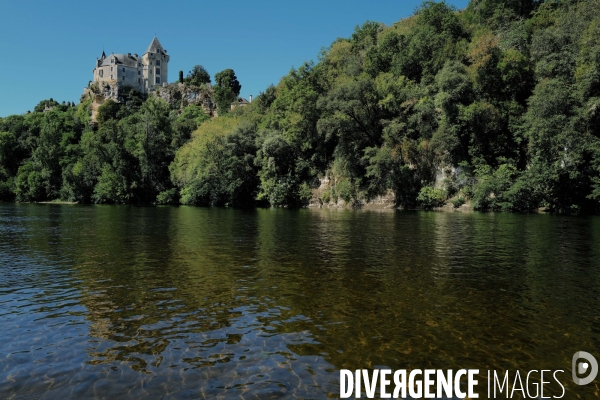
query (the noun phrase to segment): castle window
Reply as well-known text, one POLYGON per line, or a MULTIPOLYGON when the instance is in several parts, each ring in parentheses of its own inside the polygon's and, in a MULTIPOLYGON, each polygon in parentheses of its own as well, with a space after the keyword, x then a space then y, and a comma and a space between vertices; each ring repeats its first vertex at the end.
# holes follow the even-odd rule
POLYGON ((141 79, 139 77, 138 79, 138 83, 141 83, 141 79))
POLYGON ((110 79, 113 80, 113 75, 112 76, 111 74, 110 79))
POLYGON ((155 79, 156 84, 160 84, 160 77, 156 77, 156 81, 155 79))
POLYGON ((112 72, 113 72, 113 68, 111 65, 110 70, 112 72))
POLYGON ((102 77, 103 77, 103 70, 100 70, 99 72, 99 76, 102 77))
POLYGON ((122 71, 125 72, 125 68, 123 66, 122 71))
POLYGON ((157 60, 156 63, 157 66, 160 66, 160 60, 157 60))
POLYGON ((160 73, 160 68, 156 68, 156 74, 160 74, 161 72, 160 73))
POLYGON ((141 71, 138 70, 138 75, 141 75, 141 71))
POLYGON ((114 63, 114 58, 111 58, 111 63, 114 63))
POLYGON ((150 61, 150 65, 152 65, 152 61, 150 61))

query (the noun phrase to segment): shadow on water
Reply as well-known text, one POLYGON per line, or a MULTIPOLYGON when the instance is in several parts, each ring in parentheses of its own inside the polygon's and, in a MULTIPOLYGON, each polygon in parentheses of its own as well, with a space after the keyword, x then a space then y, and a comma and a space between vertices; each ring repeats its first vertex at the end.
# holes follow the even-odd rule
MULTIPOLYGON (((570 380, 571 355, 579 350, 600 354, 600 218, 502 214, 327 210, 240 210, 185 207, 151 207, 32 205, 0 205, 0 396, 22 398, 121 398, 146 396, 160 398, 236 397, 249 398, 320 398, 339 396, 339 369, 387 368, 394 369, 481 369, 479 392, 484 394, 488 369, 504 370, 564 369, 562 382, 571 398, 599 398, 597 383, 577 388, 570 380)), ((547 386, 548 393, 560 395, 560 388, 547 386)))

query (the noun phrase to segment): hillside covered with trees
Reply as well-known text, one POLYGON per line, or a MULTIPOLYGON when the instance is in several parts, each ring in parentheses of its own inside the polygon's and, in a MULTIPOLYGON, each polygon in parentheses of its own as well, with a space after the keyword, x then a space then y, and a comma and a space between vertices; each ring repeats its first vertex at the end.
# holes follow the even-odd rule
POLYGON ((33 112, 0 119, 0 198, 5 201, 38 201, 58 199, 88 203, 131 203, 184 204, 247 207, 259 205, 298 207, 306 205, 324 177, 330 178, 327 190, 318 192, 324 202, 341 198, 350 204, 392 191, 398 207, 434 207, 451 200, 456 206, 469 199, 476 210, 531 211, 543 206, 555 212, 600 212, 600 0, 574 1, 472 0, 466 10, 458 11, 443 2, 425 1, 412 16, 389 26, 369 21, 356 28, 351 38, 340 38, 319 54, 318 62, 306 63, 291 72, 245 107, 227 111, 239 84, 217 74, 219 117, 210 119, 198 106, 179 107, 157 98, 131 95, 122 103, 108 102, 100 108, 97 126, 89 125, 90 105, 86 101, 76 106, 42 101, 33 112))

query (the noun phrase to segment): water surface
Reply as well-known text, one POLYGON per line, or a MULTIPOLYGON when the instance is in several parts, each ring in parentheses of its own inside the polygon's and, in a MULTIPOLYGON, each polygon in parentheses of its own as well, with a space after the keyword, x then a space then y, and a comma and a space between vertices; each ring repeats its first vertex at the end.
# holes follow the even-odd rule
POLYGON ((247 211, 215 208, 40 205, 0 205, 0 398, 325 398, 339 395, 339 369, 386 368, 396 369, 433 368, 450 369, 471 368, 505 370, 562 369, 568 398, 600 398, 598 381, 587 387, 575 387, 570 378, 571 355, 582 349, 600 357, 600 218, 480 213, 262 209, 247 211))

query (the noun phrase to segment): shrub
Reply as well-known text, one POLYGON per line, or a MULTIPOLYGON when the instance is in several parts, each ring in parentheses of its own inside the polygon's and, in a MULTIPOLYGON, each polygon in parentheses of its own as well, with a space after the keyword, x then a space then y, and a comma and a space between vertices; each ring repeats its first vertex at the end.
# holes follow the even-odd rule
POLYGON ((452 200, 451 202, 454 208, 458 208, 462 206, 466 201, 464 197, 460 196, 458 196, 458 197, 452 200))
POLYGON ((428 209, 435 207, 439 207, 443 205, 446 199, 446 194, 444 190, 435 188, 430 186, 425 186, 420 190, 417 200, 423 208, 428 209))
POLYGON ((355 196, 355 190, 354 186, 349 179, 344 178, 339 181, 335 188, 337 193, 338 197, 342 198, 346 203, 351 203, 355 196))
POLYGON ((308 204, 312 197, 312 191, 310 187, 306 182, 303 182, 299 185, 298 196, 303 205, 308 204))
POLYGON ((324 204, 328 204, 331 200, 331 191, 328 189, 324 191, 321 196, 321 199, 324 204))

